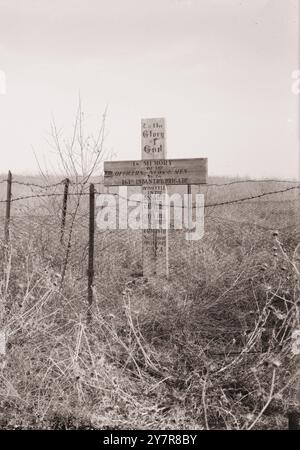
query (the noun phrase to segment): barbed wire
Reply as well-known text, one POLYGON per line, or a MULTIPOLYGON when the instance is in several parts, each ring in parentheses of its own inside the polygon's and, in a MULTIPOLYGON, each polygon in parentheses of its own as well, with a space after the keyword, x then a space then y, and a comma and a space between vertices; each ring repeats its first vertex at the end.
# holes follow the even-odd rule
MULTIPOLYGON (((300 184, 299 186, 295 186, 275 191, 273 191, 265 193, 258 194, 254 196, 243 197, 243 198, 225 201, 224 202, 208 204, 204 204, 205 209, 206 208, 211 207, 221 206, 229 204, 232 204, 249 200, 251 200, 263 197, 269 195, 273 195, 281 193, 283 193, 300 188, 300 184)), ((147 201, 133 200, 129 200, 131 201, 137 204, 139 203, 142 204, 147 205, 148 203, 147 201)), ((110 195, 118 196, 120 198, 124 200, 128 200, 126 197, 124 197, 117 193, 111 193, 110 195)), ((172 206, 176 208, 184 208, 184 205, 176 205, 172 206)), ((168 205, 160 204, 163 207, 170 206, 168 205)), ((192 208, 196 208, 196 206, 192 204, 192 208)))
POLYGON ((241 202, 248 200, 250 200, 260 198, 269 195, 273 195, 281 193, 283 193, 300 188, 300 184, 299 186, 294 186, 292 187, 270 192, 258 194, 254 196, 250 196, 238 199, 226 201, 218 203, 215 203, 204 205, 206 208, 210 207, 221 206, 234 203, 241 202))
MULTIPOLYGON (((298 189, 300 188, 300 185, 278 190, 262 193, 252 196, 242 197, 242 198, 213 203, 204 205, 205 208, 221 206, 237 203, 260 198, 270 195, 274 195, 287 192, 298 189)), ((10 199, 10 202, 14 202, 31 199, 37 198, 56 197, 60 197, 64 195, 64 193, 56 193, 52 193, 42 194, 37 194, 25 196, 14 197, 10 199)), ((79 197, 89 195, 91 194, 88 192, 71 193, 73 192, 69 193, 68 192, 68 196, 75 196, 79 197)), ((128 197, 124 197, 117 193, 110 193, 109 195, 120 197, 119 198, 127 201, 128 197)), ((147 201, 135 200, 129 200, 137 204, 142 204, 147 205, 148 203, 147 201)), ((4 200, 0 200, 0 203, 6 203, 9 201, 6 199, 4 200)), ((176 207, 184 208, 184 205, 173 205, 176 207)), ((102 195, 104 194, 96 191, 95 190, 95 194, 102 195)), ((169 205, 162 205, 160 206, 165 207, 169 205)), ((195 204, 191 206, 195 209, 195 204)))
MULTIPOLYGON (((66 180, 62 180, 56 183, 51 184, 47 185, 42 185, 34 183, 25 182, 17 181, 19 180, 14 180, 13 179, 12 184, 23 185, 21 186, 31 187, 35 187, 41 189, 47 189, 59 186, 60 185, 64 185, 65 181, 66 180)), ((5 181, 7 181, 6 179, 5 181)))
POLYGON ((223 183, 208 183, 203 186, 213 187, 211 186, 216 187, 221 186, 219 187, 234 185, 234 184, 253 183, 265 183, 269 182, 284 183, 299 183, 299 179, 298 181, 294 180, 288 180, 268 179, 256 179, 258 180, 252 179, 248 179, 244 180, 236 180, 231 182, 223 183))
MULTIPOLYGON (((64 196, 64 193, 50 193, 46 194, 37 194, 25 196, 15 197, 16 198, 12 197, 10 201, 10 202, 14 202, 22 200, 32 199, 37 198, 56 197, 60 197, 64 196)), ((79 197, 81 196, 90 195, 89 192, 70 193, 69 191, 68 196, 75 196, 79 197)), ((0 203, 6 203, 9 201, 6 199, 4 200, 0 200, 0 203)), ((99 192, 95 192, 95 194, 100 194, 99 192)))
MULTIPOLYGON (((65 185, 67 178, 65 178, 60 181, 56 183, 42 185, 42 184, 26 182, 24 182, 17 180, 12 179, 11 184, 15 184, 24 186, 29 187, 33 187, 41 189, 48 189, 52 187, 56 187, 60 185, 65 185)), ((69 185, 76 186, 83 186, 87 184, 89 180, 86 180, 81 182, 77 181, 73 181, 69 179, 68 180, 69 185)), ((0 184, 5 183, 9 181, 8 179, 2 179, 4 180, 0 180, 0 184)), ((102 183, 93 183, 99 185, 104 184, 102 183)))
MULTIPOLYGON (((299 183, 299 180, 273 179, 246 179, 244 180, 235 180, 230 182, 222 183, 209 183, 203 184, 203 186, 210 187, 221 187, 233 185, 237 184, 254 183, 299 183)), ((40 188, 41 189, 47 189, 61 185, 64 185, 66 181, 66 177, 60 181, 55 183, 42 185, 37 183, 24 182, 17 180, 12 179, 12 184, 23 185, 23 186, 40 188)), ((82 181, 83 182, 78 181, 74 181, 69 179, 69 184, 74 186, 76 185, 80 186, 88 184, 88 180, 82 181)), ((95 182, 92 184, 104 186, 103 180, 102 182, 95 182)), ((0 180, 0 184, 8 182, 7 178, 2 180, 0 180)))

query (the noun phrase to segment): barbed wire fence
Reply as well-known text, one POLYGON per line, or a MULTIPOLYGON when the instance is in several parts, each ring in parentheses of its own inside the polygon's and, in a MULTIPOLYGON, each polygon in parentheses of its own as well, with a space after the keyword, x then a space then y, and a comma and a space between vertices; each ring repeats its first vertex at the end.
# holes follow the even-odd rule
MULTIPOLYGON (((14 179, 9 171, 7 178, 0 181, 4 188, 0 204, 4 229, 3 248, 14 246, 17 242, 24 247, 30 248, 38 266, 54 271, 58 278, 57 282, 61 291, 64 285, 75 286, 86 300, 90 312, 92 306, 95 286, 102 292, 103 286, 126 285, 129 279, 143 276, 142 231, 129 229, 99 229, 95 224, 97 209, 95 197, 109 191, 101 181, 77 183, 67 178, 47 184, 14 179), (67 277, 71 283, 64 283, 67 277)), ((260 260, 269 252, 267 235, 274 229, 284 232, 286 245, 295 248, 300 239, 300 233, 296 210, 300 207, 299 183, 287 180, 262 180, 237 180, 224 183, 210 183, 200 186, 192 186, 192 194, 203 193, 205 200, 205 235, 199 242, 185 240, 185 230, 172 228, 168 229, 169 265, 171 277, 180 287, 194 281, 204 287, 213 282, 214 274, 208 268, 221 267, 230 275, 234 276, 231 260, 235 259, 259 266, 260 260), (257 253, 252 250, 254 245, 257 253), (245 257, 251 253, 251 258, 245 257)), ((110 192, 118 200, 129 201, 119 194, 117 188, 111 188, 110 192)), ((174 192, 186 193, 186 186, 174 186, 174 192)), ((129 200, 136 205, 141 202, 129 200)))
MULTIPOLYGON (((129 272, 142 272, 141 260, 142 250, 141 233, 134 230, 99 230, 94 227, 94 233, 90 234, 91 224, 95 222, 96 210, 94 205, 93 220, 89 209, 90 185, 94 187, 93 196, 100 195, 105 192, 102 182, 88 183, 75 183, 68 178, 49 184, 44 184, 13 179, 10 171, 7 178, 0 180, 0 185, 6 186, 6 197, 0 199, 0 206, 4 207, 2 217, 4 221, 4 244, 7 245, 12 239, 36 238, 39 245, 35 248, 43 258, 59 265, 63 284, 67 268, 71 268, 78 279, 82 279, 87 273, 86 265, 89 251, 91 252, 91 240, 95 239, 95 250, 93 258, 99 258, 102 253, 113 252, 129 244, 133 252, 125 258, 129 272)), ((265 232, 281 228, 294 242, 300 239, 296 214, 300 200, 299 190, 300 186, 298 181, 269 179, 257 180, 245 179, 247 180, 236 180, 225 183, 210 183, 199 187, 193 186, 192 193, 203 192, 205 199, 205 228, 207 232, 207 239, 216 239, 213 229, 220 235, 230 231, 243 229, 244 237, 255 230, 261 237, 265 232)), ((198 252, 200 244, 185 241, 182 230, 169 229, 170 260, 171 268, 179 276, 178 269, 186 270, 182 262, 191 258, 191 253, 198 252)), ((230 232, 227 240, 234 240, 239 233, 230 232)), ((176 185, 175 190, 185 192, 186 187, 176 185)), ((111 192, 118 198, 122 198, 117 192, 111 192)))

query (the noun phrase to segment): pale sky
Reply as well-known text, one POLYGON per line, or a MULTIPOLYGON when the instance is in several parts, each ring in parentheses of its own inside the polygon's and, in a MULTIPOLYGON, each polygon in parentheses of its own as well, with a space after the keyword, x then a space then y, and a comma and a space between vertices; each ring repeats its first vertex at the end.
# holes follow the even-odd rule
POLYGON ((165 117, 167 124, 167 152, 169 158, 207 157, 209 174, 260 177, 298 177, 298 96, 291 92, 292 72, 299 68, 298 49, 298 0, 0 0, 0 70, 5 72, 7 83, 6 95, 0 95, 0 125, 1 173, 10 169, 15 173, 38 172, 33 151, 55 164, 47 142, 49 136, 51 116, 55 117, 59 126, 68 129, 74 120, 79 90, 90 128, 94 129, 108 104, 107 136, 106 147, 114 152, 114 160, 139 159, 141 153, 140 118, 165 117))

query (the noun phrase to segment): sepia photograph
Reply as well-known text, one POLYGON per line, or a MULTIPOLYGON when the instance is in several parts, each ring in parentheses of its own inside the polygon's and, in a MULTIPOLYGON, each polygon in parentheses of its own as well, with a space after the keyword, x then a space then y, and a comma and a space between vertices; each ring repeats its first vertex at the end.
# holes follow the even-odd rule
POLYGON ((300 430, 300 0, 0 0, 0 445, 8 431, 12 439, 23 430, 30 431, 32 441, 42 429, 53 440, 56 432, 80 432, 71 439, 94 439, 98 447, 199 446, 204 437, 217 431, 300 430))

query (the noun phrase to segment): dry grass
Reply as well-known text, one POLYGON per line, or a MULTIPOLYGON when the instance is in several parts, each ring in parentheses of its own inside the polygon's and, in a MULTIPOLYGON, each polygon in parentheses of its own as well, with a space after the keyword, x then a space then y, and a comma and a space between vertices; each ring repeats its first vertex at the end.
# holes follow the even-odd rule
MULTIPOLYGON (((0 379, 0 394, 1 428, 22 428, 215 429, 277 429, 286 427, 286 413, 296 401, 292 388, 295 383, 296 361, 291 352, 291 332, 299 326, 299 264, 294 253, 300 237, 292 199, 281 198, 276 204, 267 201, 210 210, 207 214, 205 238, 197 243, 186 243, 174 232, 171 237, 171 280, 154 282, 129 275, 141 269, 140 235, 127 232, 97 233, 96 243, 94 299, 91 324, 87 325, 86 282, 86 261, 87 223, 84 204, 72 231, 72 249, 63 287, 60 283, 65 247, 59 245, 59 219, 53 215, 37 219, 37 213, 27 209, 21 225, 12 221, 12 240, 8 249, 2 242, 1 253, 1 283, 0 287, 1 327, 7 332, 7 356, 1 360, 0 379), (278 235, 271 229, 282 228, 278 235)), ((220 191, 207 193, 211 201, 220 197, 220 191)), ((234 199, 239 191, 227 194, 234 199)))

